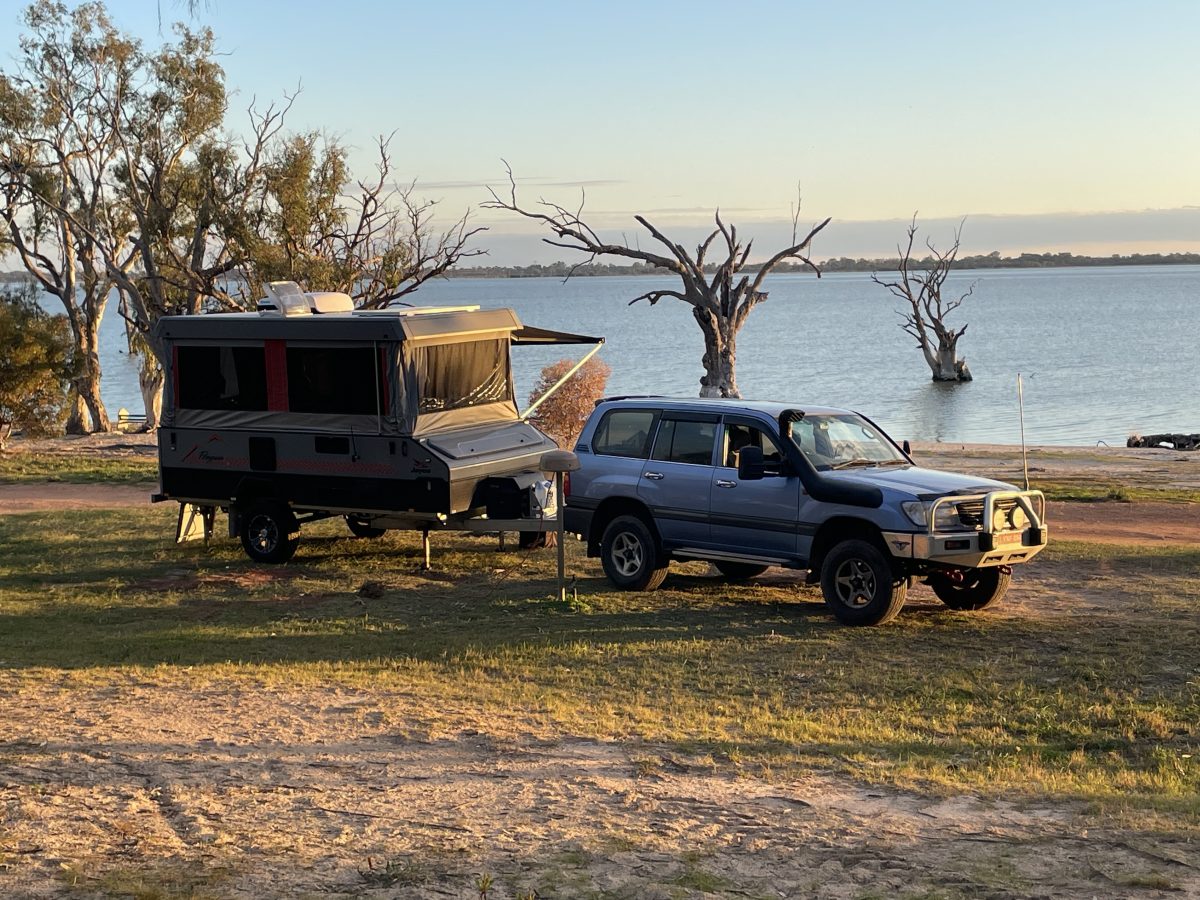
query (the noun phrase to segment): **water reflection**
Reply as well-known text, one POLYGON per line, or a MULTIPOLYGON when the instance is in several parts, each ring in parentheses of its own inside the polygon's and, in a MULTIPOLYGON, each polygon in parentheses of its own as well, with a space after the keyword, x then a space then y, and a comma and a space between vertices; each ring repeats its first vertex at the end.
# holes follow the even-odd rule
POLYGON ((910 394, 908 406, 911 418, 912 433, 902 437, 911 440, 943 442, 953 440, 966 431, 964 425, 967 394, 974 386, 974 382, 936 382, 931 380, 910 394))

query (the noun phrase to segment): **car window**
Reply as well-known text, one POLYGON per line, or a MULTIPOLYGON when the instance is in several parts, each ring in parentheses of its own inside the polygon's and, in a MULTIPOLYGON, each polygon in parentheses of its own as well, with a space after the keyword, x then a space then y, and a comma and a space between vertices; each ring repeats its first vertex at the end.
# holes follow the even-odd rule
POLYGON ((762 448, 764 463, 778 465, 782 463, 782 454, 776 442, 768 433, 754 426, 727 422, 723 429, 722 458, 724 466, 734 468, 738 467, 738 454, 742 448, 749 446, 762 448))
POLYGON ((595 454, 642 458, 646 458, 649 446, 649 439, 654 422, 655 414, 652 410, 614 410, 605 414, 598 426, 592 441, 592 449, 595 454))
POLYGON ((660 426, 654 447, 652 458, 656 460, 711 466, 713 447, 717 426, 716 422, 705 422, 670 420, 664 420, 660 426))

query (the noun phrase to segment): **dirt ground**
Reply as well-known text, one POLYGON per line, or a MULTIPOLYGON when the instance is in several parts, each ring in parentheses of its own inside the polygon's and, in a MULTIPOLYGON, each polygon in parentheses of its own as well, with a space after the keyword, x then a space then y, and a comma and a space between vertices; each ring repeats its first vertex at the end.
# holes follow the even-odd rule
MULTIPOLYGON (((445 727, 404 692, 214 684, 193 688, 118 673, 85 685, 26 682, 4 668, 0 650, 0 897, 41 898, 67 894, 158 897, 429 897, 480 898, 596 896, 646 898, 714 895, 732 897, 1200 897, 1200 846, 1098 829, 1083 809, 1007 803, 964 795, 940 798, 865 786, 820 772, 783 781, 719 772, 711 764, 636 742, 604 743, 534 732, 520 719, 478 721, 472 710, 445 710, 445 727)), ((1117 542, 1200 542, 1195 505, 1109 502, 1051 505, 1048 517, 1054 537, 1117 542)), ((54 508, 146 503, 152 486, 0 485, 0 514, 54 508)), ((1055 614, 1045 606, 1064 574, 1051 566, 1020 581, 1001 615, 1055 614)))
POLYGON ((293 691, 217 685, 196 691, 127 679, 94 690, 4 687, 0 893, 7 897, 58 897, 72 880, 86 889, 100 873, 150 872, 149 884, 173 885, 185 898, 204 872, 217 875, 196 897, 480 897, 480 876, 494 877, 491 898, 596 896, 650 898, 687 896, 818 897, 964 896, 1082 898, 1158 894, 1135 887, 1170 887, 1170 896, 1200 896, 1200 852, 1195 845, 1089 831, 1077 810, 870 789, 820 773, 782 782, 716 773, 710 766, 645 745, 589 742, 522 732, 520 722, 489 721, 451 733, 409 717, 405 696, 334 688, 293 691))

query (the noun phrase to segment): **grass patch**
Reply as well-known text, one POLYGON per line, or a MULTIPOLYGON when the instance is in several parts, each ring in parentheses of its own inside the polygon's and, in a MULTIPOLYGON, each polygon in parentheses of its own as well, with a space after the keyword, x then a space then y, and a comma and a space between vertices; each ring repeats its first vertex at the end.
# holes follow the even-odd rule
MULTIPOLYGON (((568 546, 581 602, 557 601, 553 553, 498 553, 494 538, 435 535, 435 572, 421 573, 418 536, 392 533, 379 540, 353 540, 337 520, 306 527, 300 553, 287 567, 256 568, 233 541, 173 546, 174 510, 164 506, 90 513, 36 513, 0 518, 0 666, 23 679, 77 689, 131 674, 180 687, 230 681, 291 688, 331 681, 404 695, 404 714, 416 728, 453 726, 454 716, 607 740, 644 739, 735 768, 781 773, 812 766, 933 792, 969 789, 991 795, 1086 799, 1107 810, 1169 814, 1174 823, 1200 823, 1200 669, 1195 648, 1200 645, 1200 549, 1055 544, 1016 578, 1060 604, 1054 614, 955 614, 921 589, 895 624, 878 630, 837 626, 813 588, 779 580, 737 586, 710 576, 705 564, 675 565, 662 590, 649 594, 614 592, 576 542, 568 546), (383 587, 369 600, 357 592, 367 578, 383 587)), ((658 764, 648 759, 637 774, 652 777, 658 764)))
POLYGON ((157 460, 147 457, 124 457, 44 454, 20 453, 0 453, 0 484, 56 482, 89 484, 100 483, 135 484, 158 482, 157 460))
POLYGON ((1096 502, 1115 501, 1119 502, 1154 501, 1189 503, 1200 503, 1200 491, 1186 489, 1158 487, 1146 485, 1125 484, 1109 481, 1059 479, 1055 480, 1031 479, 1031 488, 1043 491, 1048 500, 1075 502, 1096 502))

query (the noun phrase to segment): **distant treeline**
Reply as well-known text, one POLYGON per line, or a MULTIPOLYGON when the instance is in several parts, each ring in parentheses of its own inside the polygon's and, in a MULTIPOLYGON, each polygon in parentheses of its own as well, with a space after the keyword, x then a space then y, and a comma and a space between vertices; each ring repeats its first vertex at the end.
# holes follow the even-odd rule
MULTIPOLYGON (((1140 265, 1200 265, 1200 253, 1162 253, 1102 256, 1082 256, 1069 253, 1023 253, 1018 256, 1002 257, 997 250, 985 255, 964 256, 955 261, 954 269, 975 269, 1123 266, 1140 265)), ((569 262, 519 266, 475 266, 452 269, 446 273, 449 277, 510 278, 545 277, 620 276, 671 274, 666 270, 642 262, 629 265, 589 263, 573 267, 569 262)), ((899 266, 900 258, 856 258, 841 257, 826 260, 818 264, 823 272, 870 272, 894 270, 899 266)), ((785 263, 776 267, 775 272, 810 271, 800 263, 785 263)), ((757 271, 755 264, 746 266, 746 271, 757 271)))
MULTIPOLYGON (((1200 265, 1200 253, 1162 253, 1102 256, 1082 256, 1069 253, 1023 253, 1018 256, 1002 257, 997 250, 985 255, 964 256, 956 260, 953 267, 957 269, 989 269, 1166 265, 1200 265)), ((512 278, 609 276, 661 275, 672 274, 667 270, 643 263, 629 265, 590 263, 575 266, 565 262, 519 266, 477 266, 452 268, 445 273, 448 277, 469 278, 512 278)), ((818 264, 823 272, 878 272, 898 269, 900 258, 857 258, 841 257, 826 260, 818 264)), ((30 279, 24 272, 0 272, 0 283, 20 283, 30 279)), ((811 270, 799 263, 784 263, 776 267, 775 272, 802 272, 811 270)), ((746 271, 757 271, 757 266, 749 264, 746 271)), ((920 260, 916 265, 924 265, 928 260, 920 260)))

